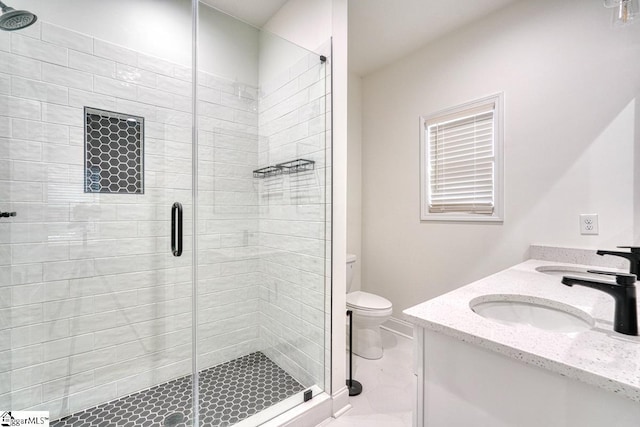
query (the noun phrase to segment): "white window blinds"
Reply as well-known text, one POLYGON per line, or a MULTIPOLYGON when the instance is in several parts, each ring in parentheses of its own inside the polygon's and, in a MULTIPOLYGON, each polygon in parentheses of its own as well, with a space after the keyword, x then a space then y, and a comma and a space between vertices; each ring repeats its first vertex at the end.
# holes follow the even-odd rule
POLYGON ((428 147, 427 151, 428 209, 430 213, 441 213, 454 212, 491 215, 494 211, 495 204, 494 181, 495 177, 494 120, 495 110, 493 104, 430 120, 426 125, 428 147))

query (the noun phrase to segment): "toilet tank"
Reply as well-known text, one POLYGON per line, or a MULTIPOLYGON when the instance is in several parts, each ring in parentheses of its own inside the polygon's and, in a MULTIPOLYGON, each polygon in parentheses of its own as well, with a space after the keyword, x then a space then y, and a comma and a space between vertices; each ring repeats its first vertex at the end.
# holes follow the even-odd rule
POLYGON ((347 265, 346 268, 347 291, 348 292, 349 292, 351 287, 352 282, 354 273, 354 268, 356 260, 356 255, 352 254, 348 254, 347 253, 346 258, 347 265))

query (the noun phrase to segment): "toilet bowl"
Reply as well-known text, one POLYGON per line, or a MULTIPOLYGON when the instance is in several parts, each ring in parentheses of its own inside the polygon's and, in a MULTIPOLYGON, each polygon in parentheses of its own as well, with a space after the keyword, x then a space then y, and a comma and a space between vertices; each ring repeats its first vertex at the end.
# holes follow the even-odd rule
MULTIPOLYGON (((347 304, 347 309, 352 311, 353 315, 352 319, 353 323, 353 352, 357 355, 369 359, 380 359, 383 355, 383 349, 381 337, 380 325, 386 321, 391 317, 393 311, 391 302, 381 296, 361 291, 355 291, 347 294, 346 298, 347 304)), ((356 259, 355 255, 347 254, 347 287, 349 291, 353 277, 353 270, 356 259)))

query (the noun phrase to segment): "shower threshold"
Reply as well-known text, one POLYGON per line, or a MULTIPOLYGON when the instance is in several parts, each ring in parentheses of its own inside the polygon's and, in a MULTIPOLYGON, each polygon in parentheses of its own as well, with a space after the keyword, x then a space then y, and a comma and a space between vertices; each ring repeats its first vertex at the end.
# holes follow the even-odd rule
MULTIPOLYGON (((202 371, 199 376, 200 410, 200 424, 204 426, 231 426, 303 390, 303 386, 261 352, 256 352, 202 371)), ((192 383, 191 376, 185 376, 134 394, 71 415, 51 423, 51 427, 190 427, 192 423, 192 383)))

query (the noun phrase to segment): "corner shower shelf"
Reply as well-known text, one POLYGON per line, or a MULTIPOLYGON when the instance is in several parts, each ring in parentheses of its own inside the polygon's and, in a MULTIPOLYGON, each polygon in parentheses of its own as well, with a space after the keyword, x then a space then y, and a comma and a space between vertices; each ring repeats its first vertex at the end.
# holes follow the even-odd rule
POLYGON ((256 178, 263 178, 285 174, 297 173, 307 171, 314 170, 316 161, 304 159, 296 159, 296 160, 280 163, 273 166, 267 166, 253 171, 253 176, 256 178))

